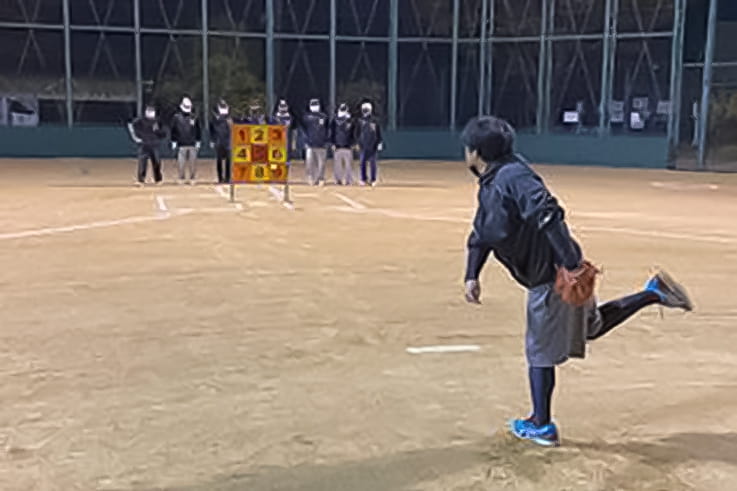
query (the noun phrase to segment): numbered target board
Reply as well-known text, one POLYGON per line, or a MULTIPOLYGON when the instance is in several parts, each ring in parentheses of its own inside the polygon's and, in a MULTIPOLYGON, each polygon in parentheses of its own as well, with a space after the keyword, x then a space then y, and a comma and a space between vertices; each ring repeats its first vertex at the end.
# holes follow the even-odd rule
POLYGON ((286 183, 288 179, 287 150, 287 127, 279 125, 259 125, 233 124, 232 129, 232 183, 286 183))

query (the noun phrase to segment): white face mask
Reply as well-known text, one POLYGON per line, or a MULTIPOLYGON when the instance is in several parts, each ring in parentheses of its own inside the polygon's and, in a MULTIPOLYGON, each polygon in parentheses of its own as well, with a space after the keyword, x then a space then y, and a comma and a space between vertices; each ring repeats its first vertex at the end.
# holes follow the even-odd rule
POLYGON ((351 114, 347 111, 338 111, 338 117, 343 118, 348 118, 350 115, 351 114))
POLYGON ((229 113, 229 108, 225 107, 227 108, 218 108, 218 111, 221 116, 227 116, 229 113))
POLYGON ((156 112, 152 110, 148 110, 146 111, 145 112, 145 116, 147 119, 151 119, 151 120, 156 118, 156 112))
POLYGON ((318 105, 311 105, 310 108, 311 112, 319 112, 320 108, 320 106, 318 105))

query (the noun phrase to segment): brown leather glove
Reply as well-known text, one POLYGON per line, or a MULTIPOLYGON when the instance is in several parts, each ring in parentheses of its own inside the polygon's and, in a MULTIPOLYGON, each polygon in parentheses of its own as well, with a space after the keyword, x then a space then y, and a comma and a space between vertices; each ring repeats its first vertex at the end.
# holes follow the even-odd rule
POLYGON ((583 261, 581 267, 571 272, 563 267, 558 268, 555 284, 555 290, 561 297, 564 302, 577 307, 581 307, 594 296, 597 276, 601 271, 589 261, 583 261))

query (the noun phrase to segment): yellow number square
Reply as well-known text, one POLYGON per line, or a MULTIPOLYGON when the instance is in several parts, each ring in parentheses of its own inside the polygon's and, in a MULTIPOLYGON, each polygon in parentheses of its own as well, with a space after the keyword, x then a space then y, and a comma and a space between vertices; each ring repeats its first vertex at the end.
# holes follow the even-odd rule
POLYGON ((251 148, 248 144, 243 146, 238 146, 234 147, 233 152, 233 162, 240 163, 247 163, 251 162, 251 148))
POLYGON ((264 144, 268 142, 268 126, 264 125, 255 125, 250 128, 250 143, 255 144, 264 144))
POLYGON ((285 146, 281 145, 275 145, 273 144, 269 146, 269 162, 275 162, 282 163, 286 162, 286 150, 285 146))

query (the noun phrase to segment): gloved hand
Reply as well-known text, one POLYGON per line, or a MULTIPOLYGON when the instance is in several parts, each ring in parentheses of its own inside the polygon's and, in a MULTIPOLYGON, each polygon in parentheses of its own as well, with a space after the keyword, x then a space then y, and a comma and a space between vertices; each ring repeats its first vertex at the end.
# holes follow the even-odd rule
POLYGON ((377 149, 379 152, 383 151, 383 143, 379 143, 377 149))
POLYGON ((480 288, 480 284, 478 280, 467 280, 465 283, 465 298, 467 302, 476 304, 480 304, 480 295, 481 291, 480 288))
POLYGON ((201 147, 201 142, 197 142, 196 141, 195 146, 196 151, 199 151, 201 147))
POLYGON ((336 149, 336 146, 335 145, 331 145, 332 152, 335 153, 336 149))
POLYGON ((215 148, 215 144, 214 142, 210 142, 210 144, 209 144, 211 149, 214 149, 215 148))
POLYGON ((174 152, 175 151, 177 147, 177 143, 175 142, 171 142, 171 148, 174 152))

